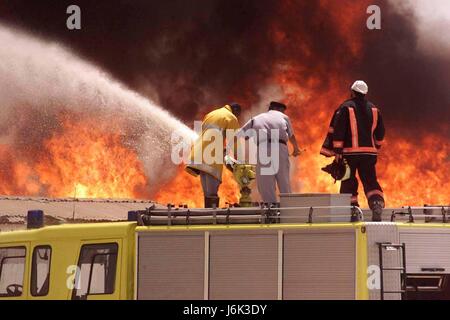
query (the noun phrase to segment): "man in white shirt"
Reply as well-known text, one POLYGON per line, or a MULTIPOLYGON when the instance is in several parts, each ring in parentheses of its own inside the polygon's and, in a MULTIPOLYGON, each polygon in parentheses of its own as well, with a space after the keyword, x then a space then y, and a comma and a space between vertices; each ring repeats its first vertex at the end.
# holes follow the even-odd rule
POLYGON ((289 141, 294 147, 293 157, 300 155, 300 150, 289 118, 285 113, 287 106, 278 102, 270 102, 269 111, 255 116, 240 129, 237 135, 238 137, 253 138, 258 146, 257 167, 256 166, 258 190, 264 203, 278 203, 276 192, 276 184, 281 193, 291 193, 289 151, 287 143, 289 141))

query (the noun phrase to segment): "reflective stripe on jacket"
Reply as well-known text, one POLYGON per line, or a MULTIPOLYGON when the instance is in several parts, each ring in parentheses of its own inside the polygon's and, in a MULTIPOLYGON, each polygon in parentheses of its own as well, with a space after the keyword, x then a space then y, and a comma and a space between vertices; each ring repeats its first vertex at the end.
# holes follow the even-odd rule
POLYGON ((372 154, 376 155, 383 142, 385 135, 385 130, 382 118, 379 109, 370 102, 366 100, 358 98, 354 98, 343 103, 336 111, 333 116, 327 136, 320 153, 329 157, 338 154, 372 154))

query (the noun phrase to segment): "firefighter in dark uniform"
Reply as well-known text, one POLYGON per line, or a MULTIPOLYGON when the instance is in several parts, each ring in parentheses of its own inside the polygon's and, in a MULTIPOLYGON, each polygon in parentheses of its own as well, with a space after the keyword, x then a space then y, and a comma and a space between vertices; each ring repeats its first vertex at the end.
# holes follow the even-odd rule
POLYGON ((364 187, 369 206, 373 213, 372 221, 382 221, 382 212, 385 205, 383 190, 378 182, 376 172, 377 154, 383 142, 385 135, 385 130, 381 114, 378 108, 366 99, 366 95, 368 92, 368 85, 363 81, 356 81, 351 88, 352 90, 352 98, 344 102, 335 112, 332 119, 327 137, 321 151, 322 154, 328 157, 336 156, 336 160, 345 159, 350 167, 351 171, 350 179, 341 182, 340 193, 348 193, 352 194, 352 205, 359 206, 358 199, 358 181, 356 177, 357 170, 360 179, 364 187))

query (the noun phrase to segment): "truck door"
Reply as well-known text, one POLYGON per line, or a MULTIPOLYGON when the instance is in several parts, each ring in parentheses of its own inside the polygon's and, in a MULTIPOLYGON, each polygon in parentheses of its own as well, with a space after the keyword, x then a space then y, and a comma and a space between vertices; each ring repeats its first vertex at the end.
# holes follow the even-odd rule
POLYGON ((120 281, 122 258, 122 240, 118 239, 114 239, 106 240, 102 239, 101 241, 83 241, 80 248, 74 281, 74 287, 72 291, 71 299, 76 300, 118 300, 120 297, 120 281))
POLYGON ((56 266, 52 266, 53 248, 50 244, 45 243, 33 242, 30 247, 31 263, 29 277, 29 288, 28 292, 30 300, 46 299, 51 298, 50 292, 50 288, 52 269, 56 266))
POLYGON ((29 255, 29 243, 16 243, 12 244, 2 244, 0 247, 0 299, 18 299, 23 300, 28 298, 28 283, 29 255))

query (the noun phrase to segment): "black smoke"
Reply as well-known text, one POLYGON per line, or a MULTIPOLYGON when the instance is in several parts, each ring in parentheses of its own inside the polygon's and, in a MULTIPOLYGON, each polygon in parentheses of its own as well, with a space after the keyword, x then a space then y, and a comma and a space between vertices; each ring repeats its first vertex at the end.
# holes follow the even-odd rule
POLYGON ((184 120, 193 120, 199 108, 214 105, 221 105, 225 102, 239 98, 249 101, 253 99, 262 81, 268 77, 273 58, 272 49, 266 31, 271 20, 271 14, 277 3, 273 1, 220 1, 202 0, 193 2, 181 0, 177 1, 150 1, 146 0, 120 1, 86 1, 46 0, 37 1, 15 0, 0 4, 0 19, 19 26, 35 33, 61 41, 108 71, 132 88, 154 97, 159 96, 159 103, 184 120), (66 7, 71 4, 80 5, 82 12, 82 30, 70 32, 66 27, 66 7))
POLYGON ((375 103, 379 104, 391 125, 399 128, 410 129, 409 131, 415 133, 420 132, 441 131, 449 138, 450 108, 450 55, 433 54, 426 50, 420 50, 416 28, 416 19, 412 11, 399 13, 394 10, 384 1, 382 5, 382 30, 365 32, 366 40, 364 54, 356 74, 361 73, 361 77, 367 79, 371 87, 371 96, 375 103))

